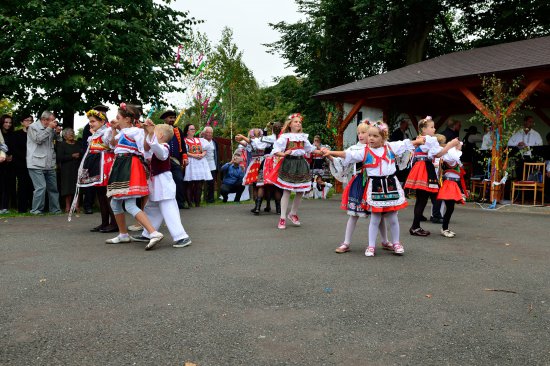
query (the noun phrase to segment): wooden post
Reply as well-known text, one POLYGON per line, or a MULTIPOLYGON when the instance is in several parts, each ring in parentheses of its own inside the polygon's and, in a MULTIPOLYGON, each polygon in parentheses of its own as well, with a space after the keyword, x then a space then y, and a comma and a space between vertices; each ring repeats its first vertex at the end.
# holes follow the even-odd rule
POLYGON ((343 138, 344 132, 347 127, 353 118, 361 108, 363 105, 365 101, 365 99, 360 99, 352 108, 348 114, 340 124, 337 129, 338 133, 337 138, 337 149, 342 150, 343 148, 343 138))

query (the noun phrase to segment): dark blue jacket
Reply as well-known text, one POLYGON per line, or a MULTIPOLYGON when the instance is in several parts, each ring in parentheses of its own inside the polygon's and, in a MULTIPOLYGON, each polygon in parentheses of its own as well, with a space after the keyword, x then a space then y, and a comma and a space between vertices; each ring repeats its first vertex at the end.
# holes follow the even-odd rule
POLYGON ((240 166, 235 166, 231 163, 227 163, 222 166, 221 171, 224 177, 222 183, 228 185, 242 184, 242 181, 244 177, 244 172, 240 166))

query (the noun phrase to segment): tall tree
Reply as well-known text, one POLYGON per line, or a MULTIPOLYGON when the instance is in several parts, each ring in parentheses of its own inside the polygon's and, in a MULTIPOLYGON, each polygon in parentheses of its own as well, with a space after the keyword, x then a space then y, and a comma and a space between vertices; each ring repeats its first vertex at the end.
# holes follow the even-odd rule
POLYGON ((191 67, 183 61, 181 68, 174 68, 174 49, 184 41, 194 21, 187 13, 174 10, 168 6, 170 0, 29 0, 25 1, 5 0, 0 5, 0 29, 2 33, 0 40, 0 92, 24 108, 35 111, 48 108, 61 113, 67 125, 72 126, 74 113, 84 111, 95 103, 128 101, 135 103, 161 102, 163 93, 179 89, 173 82, 191 67))

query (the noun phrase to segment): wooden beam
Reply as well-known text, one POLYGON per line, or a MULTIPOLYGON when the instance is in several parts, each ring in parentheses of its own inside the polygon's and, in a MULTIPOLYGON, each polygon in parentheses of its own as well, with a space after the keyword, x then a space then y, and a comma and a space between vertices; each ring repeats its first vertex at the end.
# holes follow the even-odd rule
POLYGON ((539 91, 546 94, 550 94, 550 85, 549 85, 543 81, 542 83, 538 85, 537 90, 538 91, 539 91))
POLYGON ((537 88, 540 84, 544 82, 544 80, 540 79, 536 80, 534 80, 530 82, 527 86, 520 94, 510 105, 507 109, 505 113, 506 118, 507 117, 526 99, 533 94, 533 93, 537 88))
POLYGON ((338 132, 343 134, 344 131, 347 127, 353 118, 361 108, 365 102, 365 99, 360 99, 352 108, 348 114, 341 123, 339 127, 338 128, 338 132))
POLYGON ((534 111, 537 116, 545 123, 549 126, 550 126, 550 117, 547 116, 542 109, 538 108, 535 108, 534 111))
POLYGON ((496 118, 495 117, 491 111, 467 88, 458 88, 475 107, 486 117, 491 121, 492 121, 496 118))

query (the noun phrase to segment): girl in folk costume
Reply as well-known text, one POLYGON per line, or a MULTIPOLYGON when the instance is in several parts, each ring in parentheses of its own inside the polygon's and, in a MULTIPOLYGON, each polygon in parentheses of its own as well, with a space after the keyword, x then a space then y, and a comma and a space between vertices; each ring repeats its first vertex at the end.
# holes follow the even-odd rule
MULTIPOLYGON (((365 252, 366 257, 371 257, 375 255, 376 240, 383 213, 389 225, 392 236, 393 243, 384 243, 383 245, 386 249, 393 250, 395 254, 404 254, 404 249, 399 239, 400 233, 397 211, 408 206, 402 187, 395 175, 396 170, 395 161, 396 155, 401 155, 408 150, 413 150, 415 145, 423 144, 424 140, 421 136, 413 141, 408 140, 392 142, 386 142, 388 135, 388 126, 381 121, 373 123, 369 123, 368 136, 368 144, 363 151, 332 152, 324 149, 324 154, 345 158, 344 163, 347 164, 359 162, 363 162, 363 170, 368 176, 365 189, 360 204, 362 208, 371 211, 371 216, 369 228, 369 245, 365 252)), ((363 179, 362 175, 355 179, 363 179)))
POLYGON ((437 200, 444 201, 446 209, 445 213, 443 217, 443 222, 441 231, 441 235, 450 238, 455 237, 455 233, 449 229, 449 222, 454 210, 455 203, 465 204, 466 187, 464 179, 464 172, 460 158, 462 154, 461 148, 463 143, 459 143, 456 148, 449 149, 446 154, 441 157, 440 172, 443 182, 437 196, 437 200))
POLYGON ((144 227, 150 234, 150 240, 147 246, 151 247, 163 239, 163 235, 154 228, 146 215, 136 204, 136 198, 147 196, 149 192, 147 183, 148 173, 143 159, 144 149, 144 130, 133 125, 139 121, 140 111, 135 107, 121 102, 116 119, 110 123, 112 132, 111 145, 115 145, 114 151, 115 158, 107 186, 107 196, 112 198, 111 207, 114 213, 119 230, 119 235, 112 239, 107 240, 106 243, 111 244, 130 242, 131 238, 128 234, 123 206, 144 227))
POLYGON ((414 210, 414 218, 412 226, 409 231, 410 235, 423 236, 427 236, 431 233, 425 230, 420 227, 420 222, 423 216, 423 212, 430 196, 438 193, 439 187, 437 177, 433 163, 433 159, 444 155, 450 148, 454 147, 459 143, 458 139, 454 139, 443 148, 441 148, 437 140, 434 136, 436 130, 432 118, 428 116, 418 122, 420 136, 425 136, 425 143, 415 149, 413 156, 413 165, 405 184, 405 188, 416 189, 416 202, 414 210))
POLYGON ((111 232, 117 229, 115 217, 107 197, 107 185, 114 159, 114 154, 111 148, 110 142, 112 138, 110 125, 108 122, 106 112, 92 109, 85 113, 89 121, 91 135, 88 139, 88 146, 80 166, 77 181, 77 188, 69 216, 69 218, 77 204, 78 192, 79 188, 95 186, 101 214, 101 224, 91 229, 92 232, 104 231, 111 232))
POLYGON ((277 163, 267 180, 284 191, 281 201, 281 211, 278 229, 286 229, 286 215, 291 193, 292 191, 296 194, 287 218, 296 226, 301 226, 297 212, 301 202, 303 194, 311 189, 311 182, 309 166, 304 157, 305 153, 319 152, 308 140, 308 135, 302 132, 302 124, 303 118, 301 114, 296 113, 289 116, 283 127, 281 135, 274 144, 273 153, 283 159, 277 163))
POLYGON ((213 179, 208 162, 204 157, 206 156, 206 150, 215 148, 205 139, 194 137, 195 133, 195 126, 191 124, 187 124, 184 128, 183 133, 185 137, 184 139, 187 149, 188 165, 186 166, 184 180, 187 186, 186 193, 189 206, 194 203, 196 208, 200 206, 202 188, 204 181, 213 179))
MULTIPOLYGON (((356 164, 351 163, 344 165, 343 158, 328 155, 329 165, 331 171, 334 177, 341 182, 345 182, 349 173, 353 172, 353 176, 346 186, 342 198, 341 205, 341 209, 346 210, 348 218, 343 242, 335 250, 336 253, 345 253, 350 251, 351 240, 356 227, 357 222, 360 217, 366 218, 369 214, 362 204, 366 183, 367 174, 365 169, 362 165, 358 174, 354 170, 356 164)), ((356 152, 363 153, 367 146, 369 125, 366 119, 357 126, 358 143, 348 148, 345 153, 351 153, 356 152)), ((387 232, 385 224, 385 220, 381 220, 379 230, 383 247, 389 247, 389 242, 387 238, 387 232)), ((323 153, 330 150, 326 148, 323 153)))
POLYGON ((266 149, 271 146, 266 142, 262 141, 263 133, 261 129, 254 129, 249 132, 249 138, 239 134, 234 139, 240 144, 244 146, 249 158, 249 163, 243 181, 243 185, 253 185, 253 196, 256 197, 255 202, 255 207, 250 211, 256 215, 259 215, 261 205, 264 195, 264 187, 263 168, 266 149))

